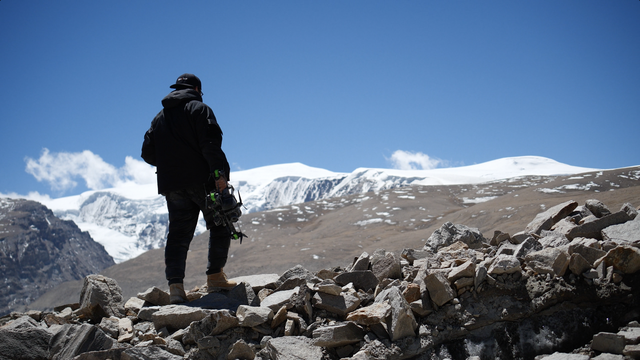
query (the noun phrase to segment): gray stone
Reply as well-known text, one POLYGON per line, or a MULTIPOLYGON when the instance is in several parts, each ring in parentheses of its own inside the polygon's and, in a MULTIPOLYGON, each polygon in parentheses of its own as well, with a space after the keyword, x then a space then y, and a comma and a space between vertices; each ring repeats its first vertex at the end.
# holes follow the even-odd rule
POLYGON ((0 358, 7 359, 50 359, 48 348, 52 335, 47 329, 30 326, 26 326, 11 328, 7 326, 0 329, 0 358))
POLYGON ((94 320, 94 322, 99 323, 102 317, 108 316, 125 317, 124 304, 122 294, 122 290, 114 280, 101 275, 90 275, 84 278, 83 287, 81 291, 80 302, 80 308, 82 313, 94 320))
POLYGON ((623 355, 627 356, 633 359, 639 359, 640 357, 640 345, 626 345, 623 351, 623 355))
POLYGON ((121 358, 123 359, 139 359, 170 360, 182 360, 184 357, 177 355, 173 354, 166 350, 158 346, 148 346, 144 347, 136 347, 129 349, 127 349, 122 353, 127 355, 121 358))
POLYGON ((469 260, 464 263, 456 267, 452 268, 448 275, 448 279, 450 282, 454 282, 460 278, 465 277, 471 277, 471 278, 475 277, 476 265, 473 261, 469 260))
POLYGON ((474 286, 477 290, 479 286, 486 278, 488 273, 487 268, 483 265, 481 265, 476 267, 476 272, 474 280, 474 286))
POLYGON ((274 290, 276 287, 276 283, 280 277, 278 274, 263 274, 259 275, 253 275, 236 277, 229 280, 234 281, 239 284, 245 282, 243 283, 248 283, 256 294, 261 290, 265 288, 271 286, 274 290))
POLYGON ((240 305, 259 306, 260 301, 250 284, 246 282, 239 282, 238 285, 231 289, 227 294, 227 296, 229 299, 237 301, 240 305))
POLYGON ((592 264, 589 263, 583 256, 578 253, 571 254, 569 265, 569 269, 572 273, 576 275, 580 275, 586 271, 591 269, 592 264))
POLYGON ((276 292, 266 297, 260 304, 260 306, 269 308, 275 312, 282 306, 285 305, 290 304, 292 300, 292 297, 296 295, 299 289, 300 288, 293 288, 295 289, 276 292))
POLYGON ((490 245, 495 246, 497 246, 504 241, 510 241, 510 236, 508 233, 504 233, 498 230, 496 230, 491 240, 490 241, 490 245))
POLYGON ((118 342, 130 342, 133 337, 133 322, 128 318, 120 318, 118 321, 118 342))
POLYGON ((587 355, 578 354, 564 353, 556 352, 552 354, 547 356, 542 357, 541 360, 588 360, 591 358, 587 355))
POLYGON ((271 324, 271 328, 275 328, 285 321, 287 318, 287 314, 288 312, 286 306, 282 306, 275 314, 273 317, 271 324))
POLYGON ((283 283, 290 278, 302 278, 310 280, 315 276, 301 265, 299 264, 292 268, 291 268, 283 273, 278 280, 277 285, 278 286, 283 283))
POLYGON ((351 321, 363 326, 369 326, 371 325, 385 322, 387 317, 391 314, 391 306, 386 301, 381 303, 375 303, 371 305, 364 307, 358 309, 348 314, 346 320, 351 321))
POLYGON ((153 321, 153 314, 161 309, 161 307, 155 306, 151 307, 143 307, 138 313, 138 318, 145 321, 153 321))
POLYGON ((52 360, 62 360, 71 359, 83 352, 106 350, 110 349, 115 345, 115 340, 110 337, 97 327, 88 324, 76 325, 65 324, 57 331, 50 341, 50 352, 52 360))
POLYGON ((622 354, 626 344, 625 341, 625 337, 614 333, 601 332, 593 336, 591 345, 591 349, 602 352, 617 354, 622 354))
POLYGON ((426 287, 428 291, 429 295, 431 299, 437 306, 441 306, 456 297, 456 292, 452 289, 450 284, 448 280, 444 274, 440 272, 430 272, 426 277, 424 281, 426 287))
POLYGON ((365 334, 363 330, 359 326, 352 322, 342 322, 334 325, 324 326, 315 329, 312 334, 313 342, 316 346, 326 347, 330 348, 334 347, 343 346, 360 342, 363 338, 365 334))
POLYGON ((492 275, 509 274, 521 271, 521 266, 519 260, 515 256, 511 255, 498 255, 493 261, 491 265, 488 270, 488 273, 492 275))
POLYGON ((234 360, 238 359, 249 360, 253 360, 255 357, 255 352, 244 340, 240 339, 233 344, 229 350, 229 352, 227 355, 227 360, 234 360))
POLYGON ((368 253, 367 252, 363 252, 359 257, 355 259, 353 265, 347 270, 352 271, 362 271, 369 270, 370 264, 370 257, 368 253))
POLYGON ((618 332, 618 334, 624 336, 625 338, 626 344, 636 344, 640 343, 640 328, 636 327, 628 327, 618 332))
POLYGON ((276 292, 293 289, 307 283, 307 282, 306 278, 302 277, 292 276, 281 282, 278 282, 279 286, 274 290, 276 292))
POLYGON ((598 260, 594 265, 594 268, 598 266, 600 262, 604 262, 606 267, 613 266, 617 270, 625 274, 632 274, 640 270, 640 249, 626 245, 622 245, 611 250, 603 257, 598 260))
POLYGON ((169 305, 170 303, 170 298, 169 294, 162 290, 156 287, 153 287, 146 290, 145 292, 139 293, 137 295, 138 298, 147 302, 154 305, 160 306, 169 305))
POLYGON ((182 342, 185 344, 195 344, 198 340, 208 336, 214 336, 219 334, 230 328, 239 327, 239 320, 227 310, 213 310, 206 317, 199 321, 192 322, 188 328, 188 332, 183 335, 182 342))
POLYGON ((524 232, 531 234, 531 233, 538 234, 543 230, 550 230, 553 225, 568 215, 578 206, 577 202, 571 200, 554 206, 543 212, 536 215, 533 221, 528 224, 525 228, 524 232))
POLYGON ((117 339, 119 335, 119 319, 115 317, 110 317, 108 318, 104 317, 106 318, 102 318, 101 323, 97 326, 103 331, 111 337, 115 339, 117 339))
POLYGON ((533 269, 535 272, 543 274, 550 274, 553 276, 563 276, 569 265, 570 258, 568 253, 560 249, 554 248, 545 248, 545 249, 531 253, 525 257, 525 262, 529 268, 533 269))
POLYGON ((605 204, 596 199, 590 199, 585 202, 585 207, 594 215, 599 218, 610 215, 611 211, 609 210, 605 204))
MULTIPOLYGON (((638 209, 634 208, 630 203, 625 203, 621 208, 620 212, 621 211, 623 211, 627 213, 632 220, 636 218, 638 215, 638 209)), ((640 210, 640 205, 639 208, 640 210)))
POLYGON ((402 252, 401 257, 407 260, 411 266, 415 264, 413 263, 417 260, 425 259, 433 255, 433 253, 429 251, 413 249, 409 249, 405 248, 402 252))
POLYGON ((303 336, 288 336, 269 339, 266 343, 265 348, 265 352, 269 359, 288 360, 299 360, 303 359, 308 360, 324 360, 322 349, 314 344, 313 340, 303 336))
POLYGON ((517 247, 518 246, 507 242, 501 244, 497 252, 496 251, 496 256, 505 255, 514 255, 517 247))
POLYGON ((237 310, 236 315, 239 321, 240 326, 249 327, 254 327, 260 325, 269 321, 273 319, 274 313, 270 308, 266 307, 257 307, 242 305, 240 305, 237 310))
POLYGON ((183 359, 182 355, 174 354, 158 346, 152 345, 148 346, 139 346, 131 348, 121 348, 99 351, 85 352, 73 358, 75 360, 109 360, 113 359, 128 360, 178 360, 183 359))
POLYGON ((339 295, 342 291, 342 287, 336 284, 335 281, 328 279, 330 280, 324 280, 316 285, 316 290, 319 292, 326 293, 332 295, 339 295))
POLYGON ((460 241, 468 245, 472 249, 479 249, 486 241, 485 239, 477 228, 470 228, 464 225, 456 224, 455 225, 450 222, 446 222, 429 237, 425 243, 424 250, 429 250, 436 252, 441 248, 451 245, 456 242, 460 241))
POLYGON ((0 329, 9 329, 13 330, 22 329, 28 329, 40 326, 38 322, 32 318, 28 316, 21 316, 16 319, 11 321, 5 325, 1 326, 0 329))
POLYGON ((516 245, 521 243, 531 236, 531 235, 523 231, 516 233, 510 237, 510 242, 516 245))
POLYGON ((430 305, 427 307, 424 306, 424 302, 422 299, 410 303, 411 310, 413 311, 415 315, 422 316, 426 316, 430 314, 433 310, 430 305))
POLYGON ((602 239, 602 230, 610 226, 624 223, 633 219, 627 211, 621 211, 605 216, 588 223, 584 223, 572 229, 566 234, 567 238, 571 240, 577 237, 581 237, 592 238, 600 240, 602 239))
POLYGON ((371 270, 376 277, 380 281, 386 278, 397 279, 402 278, 402 268, 400 262, 400 258, 392 252, 386 252, 384 257, 371 259, 371 270))
POLYGON ((600 355, 590 358, 593 360, 623 360, 625 359, 623 355, 612 354, 606 353, 601 353, 600 355))
POLYGON ((552 226, 551 231, 556 233, 565 234, 569 232, 578 225, 574 222, 573 218, 569 217, 562 219, 552 226))
POLYGON ((515 250, 513 255, 517 258, 522 258, 529 254, 529 253, 537 251, 542 250, 543 246, 538 240, 533 237, 527 237, 523 242, 519 244, 515 250))
POLYGON ((336 283, 343 286, 349 283, 353 283, 354 287, 359 290, 367 291, 375 289, 379 282, 378 278, 373 272, 369 270, 359 271, 347 272, 337 275, 334 279, 336 283))
POLYGON ((171 330, 174 330, 186 328, 192 322, 201 320, 209 315, 210 311, 199 308, 195 308, 181 305, 169 305, 161 308, 157 311, 153 313, 152 318, 155 328, 158 330, 166 327, 171 330))
POLYGON ((580 254, 592 267, 595 262, 606 254, 606 252, 593 246, 588 245, 599 245, 590 243, 589 239, 576 239, 569 244, 568 251, 570 255, 576 254, 580 254))
POLYGON ((313 297, 312 301, 313 307, 320 309, 326 310, 341 316, 346 316, 346 314, 356 309, 360 304, 362 300, 358 297, 357 293, 345 292, 340 295, 333 295, 325 293, 317 292, 313 297))
POLYGON ((546 248, 550 247, 555 248, 560 247, 566 245, 570 243, 569 239, 564 234, 557 231, 545 231, 544 229, 541 233, 542 238, 538 240, 542 247, 542 248, 546 248))
POLYGON ((640 217, 636 216, 636 217, 633 221, 629 221, 622 224, 614 225, 604 228, 601 232, 603 241, 612 241, 620 243, 628 242, 629 243, 640 242, 640 217))
POLYGON ((125 312, 129 315, 137 315, 144 305, 145 301, 137 297, 132 297, 124 304, 125 312))
POLYGON ((410 305, 405 299, 397 287, 392 287, 387 289, 386 289, 376 296, 375 303, 388 303, 391 307, 391 315, 386 324, 387 326, 387 330, 392 341, 394 341, 409 336, 416 337, 415 330, 418 327, 410 305))

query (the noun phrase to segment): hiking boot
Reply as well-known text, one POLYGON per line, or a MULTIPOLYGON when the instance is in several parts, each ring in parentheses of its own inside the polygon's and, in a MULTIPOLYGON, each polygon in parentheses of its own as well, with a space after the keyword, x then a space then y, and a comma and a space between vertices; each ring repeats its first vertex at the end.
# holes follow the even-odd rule
POLYGON ((236 282, 228 280, 225 273, 222 271, 214 274, 207 275, 207 292, 210 293, 217 290, 227 290, 233 288, 238 284, 236 282))
POLYGON ((184 286, 183 283, 175 283, 170 285, 170 302, 171 304, 175 304, 187 302, 187 296, 184 290, 184 286))

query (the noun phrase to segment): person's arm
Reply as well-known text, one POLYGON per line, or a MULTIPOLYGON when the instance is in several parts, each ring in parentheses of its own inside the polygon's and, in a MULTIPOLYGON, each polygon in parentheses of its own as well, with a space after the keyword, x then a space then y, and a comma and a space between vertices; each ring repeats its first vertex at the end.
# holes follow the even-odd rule
POLYGON ((141 156, 145 162, 153 166, 157 166, 154 133, 153 133, 158 117, 162 116, 162 110, 153 120, 150 127, 145 134, 141 152, 141 156))

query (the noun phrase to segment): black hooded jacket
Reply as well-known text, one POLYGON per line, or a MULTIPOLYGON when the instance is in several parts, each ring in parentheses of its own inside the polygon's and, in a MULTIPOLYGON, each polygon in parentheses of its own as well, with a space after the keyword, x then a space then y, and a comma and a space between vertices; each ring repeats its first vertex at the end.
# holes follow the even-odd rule
POLYGON ((221 148, 222 138, 222 132, 210 107, 203 103, 201 95, 193 89, 179 89, 168 94, 162 101, 163 108, 153 120, 150 129, 146 132, 142 149, 142 158, 148 163, 157 167, 157 178, 158 192, 163 195, 168 192, 201 185, 212 184, 211 174, 216 170, 224 171, 228 180, 230 171, 228 162, 224 153, 221 148))

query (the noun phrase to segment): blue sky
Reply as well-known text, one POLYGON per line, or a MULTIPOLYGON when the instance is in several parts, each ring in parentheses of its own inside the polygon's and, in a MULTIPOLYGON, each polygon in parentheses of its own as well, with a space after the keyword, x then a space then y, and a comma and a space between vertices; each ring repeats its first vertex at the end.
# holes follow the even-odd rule
POLYGON ((234 171, 295 161, 337 172, 350 172, 359 167, 393 168, 393 156, 417 156, 417 167, 469 165, 510 156, 539 155, 572 165, 602 169, 640 165, 640 0, 599 1, 220 1, 31 1, 1 0, 0 5, 0 44, 2 51, 0 102, 0 194, 37 192, 55 197, 111 185, 108 179, 88 186, 88 173, 105 166, 119 175, 139 157, 143 135, 176 77, 185 72, 195 73, 203 82, 204 101, 212 107, 224 132, 223 146, 234 171), (26 169, 29 161, 41 166, 40 181, 26 169), (56 178, 43 173, 68 169, 56 178))

